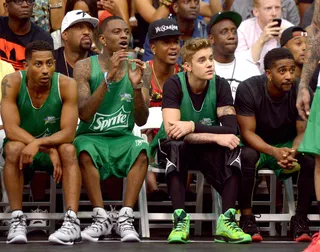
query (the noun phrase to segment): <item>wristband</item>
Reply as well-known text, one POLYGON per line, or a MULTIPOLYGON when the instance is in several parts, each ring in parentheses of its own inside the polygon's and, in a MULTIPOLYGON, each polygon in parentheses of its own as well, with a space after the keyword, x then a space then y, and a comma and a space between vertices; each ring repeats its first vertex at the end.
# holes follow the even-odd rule
POLYGON ((54 4, 49 4, 49 8, 52 9, 57 9, 62 8, 62 1, 59 2, 54 4))
POLYGON ((133 89, 137 90, 142 88, 143 86, 143 82, 142 80, 139 84, 134 86, 132 84, 133 89))
POLYGON ((195 123, 193 121, 189 121, 192 123, 191 133, 194 133, 195 129, 195 123))

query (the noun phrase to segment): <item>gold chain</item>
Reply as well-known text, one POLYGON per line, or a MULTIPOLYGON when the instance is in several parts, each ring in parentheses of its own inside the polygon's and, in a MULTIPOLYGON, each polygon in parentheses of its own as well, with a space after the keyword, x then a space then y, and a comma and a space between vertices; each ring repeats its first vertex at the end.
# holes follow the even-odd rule
MULTIPOLYGON (((163 91, 161 87, 158 79, 154 69, 154 62, 153 60, 152 67, 153 75, 154 75, 156 83, 161 91, 162 92, 163 91)), ((173 75, 176 73, 176 69, 174 66, 174 70, 173 75)))

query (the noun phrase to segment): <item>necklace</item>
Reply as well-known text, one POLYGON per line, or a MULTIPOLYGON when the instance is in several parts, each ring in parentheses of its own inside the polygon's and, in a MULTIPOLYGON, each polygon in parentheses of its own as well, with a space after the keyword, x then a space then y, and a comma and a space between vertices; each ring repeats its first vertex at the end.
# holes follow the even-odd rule
POLYGON ((67 76, 70 77, 69 73, 68 66, 66 59, 65 51, 63 50, 64 59, 66 71, 67 72, 67 76))
MULTIPOLYGON (((154 69, 154 60, 152 64, 152 69, 154 77, 155 77, 155 81, 159 89, 160 91, 161 89, 161 93, 163 91, 161 86, 160 85, 160 84, 154 69)), ((176 74, 176 69, 174 66, 174 70, 173 75, 176 74)))
POLYGON ((235 80, 233 79, 234 75, 236 66, 236 58, 234 58, 234 62, 233 71, 231 77, 231 79, 229 79, 230 83, 228 84, 232 85, 230 84, 235 80))

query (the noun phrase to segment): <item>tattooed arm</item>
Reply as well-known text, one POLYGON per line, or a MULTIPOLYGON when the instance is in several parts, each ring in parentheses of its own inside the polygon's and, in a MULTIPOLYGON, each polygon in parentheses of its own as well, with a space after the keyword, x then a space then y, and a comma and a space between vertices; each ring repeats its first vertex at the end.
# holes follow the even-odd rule
POLYGON ((19 92, 20 88, 21 76, 19 72, 15 72, 4 77, 1 87, 2 92, 1 111, 1 115, 6 135, 7 138, 12 141, 18 141, 23 143, 27 145, 35 139, 32 135, 20 127, 20 117, 18 107, 16 102, 19 92))
POLYGON ((310 28, 310 33, 312 34, 308 34, 307 40, 306 53, 306 61, 303 66, 299 88, 301 89, 304 88, 308 88, 310 81, 318 63, 320 59, 320 0, 315 0, 314 14, 310 28))
POLYGON ((149 109, 148 111, 149 103, 149 88, 151 84, 151 80, 152 74, 149 64, 146 64, 146 68, 144 69, 142 78, 143 86, 141 89, 134 89, 134 115, 135 123, 139 126, 140 126, 144 125, 147 121, 149 114, 149 109))
POLYGON ((306 121, 310 111, 310 96, 308 88, 311 79, 318 63, 320 58, 320 0, 315 0, 315 4, 314 13, 310 29, 310 34, 308 34, 306 52, 306 61, 303 66, 299 87, 299 91, 296 104, 298 111, 299 115, 306 121))
POLYGON ((78 85, 78 97, 79 117, 82 121, 86 122, 90 122, 91 119, 97 111, 102 102, 104 97, 107 90, 107 86, 106 85, 105 80, 103 80, 93 94, 91 94, 89 82, 91 71, 91 67, 90 60, 89 58, 81 60, 76 63, 74 69, 74 78, 78 85))

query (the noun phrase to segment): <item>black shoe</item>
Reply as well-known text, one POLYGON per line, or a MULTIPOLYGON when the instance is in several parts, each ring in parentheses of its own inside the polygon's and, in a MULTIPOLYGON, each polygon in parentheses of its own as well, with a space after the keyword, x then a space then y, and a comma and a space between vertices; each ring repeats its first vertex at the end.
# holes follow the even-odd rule
POLYGON ((259 242, 263 240, 263 239, 260 233, 259 227, 256 222, 255 216, 253 215, 241 215, 240 220, 240 228, 246 233, 251 235, 253 243, 254 242, 259 242))
POLYGON ((292 217, 290 223, 290 230, 294 240, 300 242, 311 242, 312 238, 312 235, 309 228, 309 222, 310 222, 306 215, 301 215, 297 214, 293 216, 292 217))

